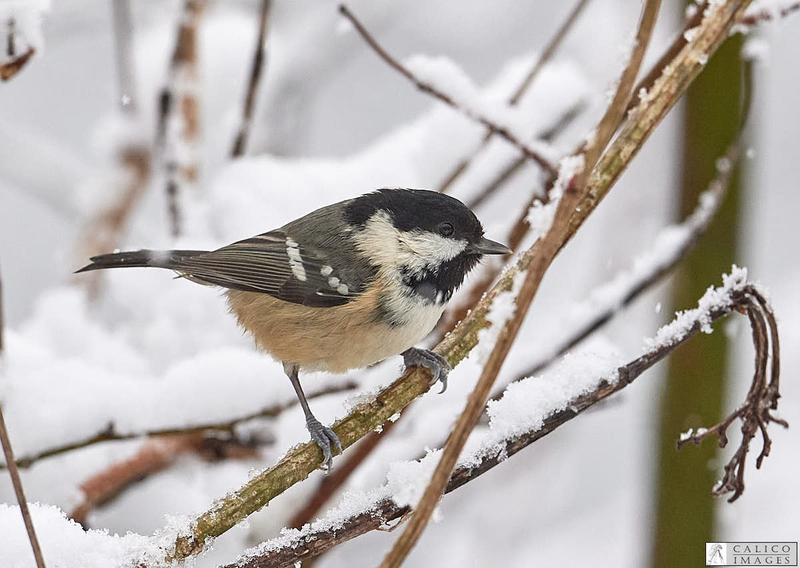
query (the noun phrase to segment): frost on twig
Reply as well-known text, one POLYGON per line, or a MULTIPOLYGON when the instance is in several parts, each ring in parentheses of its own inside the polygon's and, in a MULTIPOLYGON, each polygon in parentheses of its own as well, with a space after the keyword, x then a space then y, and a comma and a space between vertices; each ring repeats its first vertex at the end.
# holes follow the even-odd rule
MULTIPOLYGON (((762 292, 746 280, 746 270, 734 268, 730 276, 725 276, 721 287, 710 289, 698 303, 698 308, 680 313, 672 323, 664 326, 652 340, 646 341, 645 353, 626 364, 618 365, 619 356, 612 347, 585 354, 567 357, 553 370, 514 384, 507 390, 502 399, 492 404, 490 426, 481 435, 481 440, 462 456, 444 492, 448 493, 470 482, 601 401, 626 387, 651 367, 699 332, 709 330, 708 325, 731 313, 766 309, 762 292)), ((438 455, 438 449, 421 460, 392 465, 384 486, 365 492, 349 492, 344 495, 340 504, 327 512, 322 518, 299 529, 284 529, 279 537, 252 548, 227 568, 290 567, 297 561, 311 558, 366 532, 392 526, 411 511, 409 505, 422 490, 438 455)), ((774 393, 773 401, 777 402, 778 369, 772 366, 774 393)), ((761 347, 756 343, 757 358, 761 347)))

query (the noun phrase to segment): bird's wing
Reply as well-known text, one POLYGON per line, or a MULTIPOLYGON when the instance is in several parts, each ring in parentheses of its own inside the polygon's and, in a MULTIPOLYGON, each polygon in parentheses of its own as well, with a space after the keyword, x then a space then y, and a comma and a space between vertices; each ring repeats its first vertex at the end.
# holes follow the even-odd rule
POLYGON ((186 277, 206 283, 237 290, 265 293, 281 300, 313 307, 330 307, 344 304, 358 296, 359 290, 340 280, 334 270, 321 255, 305 247, 288 236, 281 229, 240 241, 216 250, 185 259, 175 269, 186 277))

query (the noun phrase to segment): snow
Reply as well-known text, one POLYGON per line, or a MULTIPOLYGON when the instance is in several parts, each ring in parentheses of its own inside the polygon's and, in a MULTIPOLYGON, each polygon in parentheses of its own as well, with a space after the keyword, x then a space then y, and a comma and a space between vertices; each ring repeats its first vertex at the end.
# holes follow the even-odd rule
MULTIPOLYGON (((29 506, 31 515, 46 565, 61 568, 123 568, 140 562, 154 567, 165 565, 163 553, 151 538, 131 533, 122 536, 109 534, 106 530, 86 530, 77 523, 66 518, 65 513, 56 507, 37 503, 29 506)), ((30 544, 18 506, 10 506, 0 502, 0 526, 3 530, 2 560, 5 568, 34 568, 35 564, 30 544)))
POLYGON ((415 55, 404 62, 404 66, 418 79, 424 84, 429 85, 446 95, 469 116, 475 118, 484 118, 514 135, 519 140, 552 163, 558 160, 558 154, 550 145, 541 141, 529 142, 530 130, 527 126, 523 111, 505 104, 487 102, 475 85, 465 72, 450 59, 444 56, 415 55))
POLYGON ((732 294, 742 290, 747 283, 747 268, 738 268, 735 264, 731 270, 730 274, 723 274, 723 285, 719 287, 710 287, 698 302, 698 307, 677 313, 676 319, 660 328, 655 337, 646 339, 645 343, 646 349, 654 349, 672 344, 678 339, 684 336, 686 332, 699 323, 702 333, 712 333, 711 320, 710 315, 713 311, 729 307, 733 304, 732 294))
POLYGON ((764 61, 768 60, 770 52, 769 42, 759 36, 748 36, 743 45, 741 51, 742 59, 749 61, 764 61))
POLYGON ((566 157, 561 160, 557 179, 553 187, 550 191, 550 199, 545 205, 539 201, 535 201, 528 211, 527 220, 530 227, 530 239, 535 240, 541 238, 547 233, 552 225, 559 204, 565 188, 584 167, 584 158, 582 154, 566 157))

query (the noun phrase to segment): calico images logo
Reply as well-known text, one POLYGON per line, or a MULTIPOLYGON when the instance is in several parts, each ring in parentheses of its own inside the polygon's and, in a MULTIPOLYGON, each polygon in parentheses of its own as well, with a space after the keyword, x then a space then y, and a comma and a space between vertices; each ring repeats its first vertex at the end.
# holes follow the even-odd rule
POLYGON ((706 566, 798 566, 797 542, 711 542, 706 544, 705 556, 706 566))

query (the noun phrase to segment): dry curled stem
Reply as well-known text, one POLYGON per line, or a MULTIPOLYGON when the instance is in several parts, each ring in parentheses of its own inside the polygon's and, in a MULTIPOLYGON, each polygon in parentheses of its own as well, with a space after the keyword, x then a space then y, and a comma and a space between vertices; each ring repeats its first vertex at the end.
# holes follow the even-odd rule
POLYGON ((677 443, 678 450, 689 441, 697 445, 707 438, 716 435, 720 449, 726 447, 728 442, 727 431, 736 420, 740 421, 742 437, 739 447, 724 467, 724 474, 713 490, 714 495, 719 496, 732 493, 727 502, 733 502, 741 496, 745 488, 744 480, 746 459, 753 438, 760 432, 762 440, 762 449, 756 460, 756 468, 760 468, 763 461, 770 453, 772 442, 767 430, 768 425, 773 422, 788 428, 788 422, 771 414, 777 408, 779 396, 780 353, 777 324, 773 311, 764 297, 755 287, 749 287, 738 309, 749 318, 756 353, 754 376, 744 402, 724 419, 710 428, 703 428, 685 433, 677 443))

